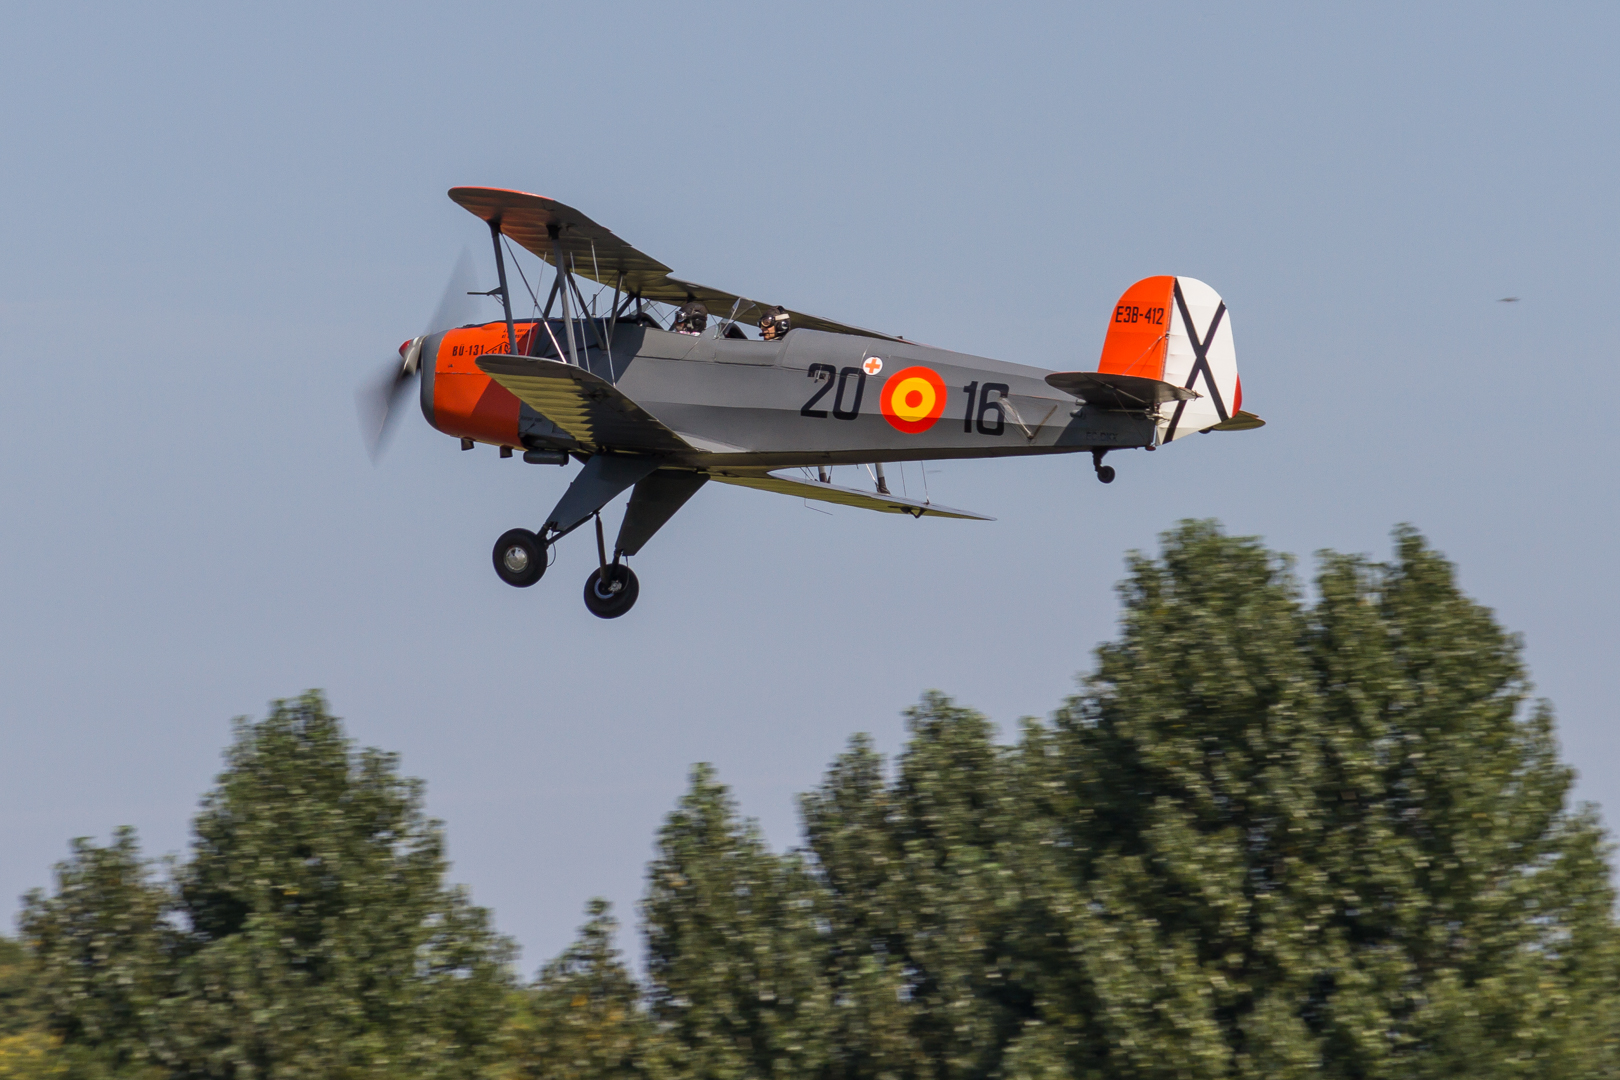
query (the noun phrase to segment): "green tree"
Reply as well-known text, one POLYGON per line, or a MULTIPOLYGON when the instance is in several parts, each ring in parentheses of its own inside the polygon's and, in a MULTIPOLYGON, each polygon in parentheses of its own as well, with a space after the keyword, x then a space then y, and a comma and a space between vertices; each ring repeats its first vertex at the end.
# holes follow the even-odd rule
POLYGON ((44 1005, 46 1028, 62 1042, 62 1058, 78 1073, 162 1068, 170 1076, 232 1078, 468 1076, 491 1063, 509 1002, 511 948, 461 890, 443 883, 447 865, 440 824, 424 816, 421 782, 401 777, 393 755, 354 749, 318 693, 275 704, 267 719, 238 722, 224 770, 195 820, 192 857, 161 882, 139 855, 132 830, 121 830, 106 849, 77 840, 72 858, 59 868, 56 894, 29 896, 22 924, 44 1005))
POLYGON ((22 942, 0 935, 0 1037, 11 1036, 37 1027, 42 1020, 37 995, 30 992, 29 956, 22 942))
POLYGON ((49 898, 36 889, 27 896, 20 925, 30 958, 24 962, 42 1024, 60 1050, 56 1063, 76 1076, 131 1075, 155 1068, 162 1024, 161 1007, 172 993, 178 935, 169 920, 172 896, 140 853, 134 829, 120 828, 109 845, 101 847, 84 838, 73 841, 71 857, 56 867, 56 892, 49 898))
POLYGON ((618 925, 606 900, 593 899, 587 907, 588 919, 571 947, 543 967, 533 984, 517 994, 519 999, 503 1041, 502 1063, 497 1072, 500 1077, 542 1080, 634 1080, 663 1076, 661 1043, 641 1003, 641 989, 623 963, 614 941, 618 925))
POLYGON ((36 978, 30 956, 20 941, 0 936, 0 1080, 43 1080, 63 1076, 65 1063, 58 1051, 60 1043, 46 1028, 40 995, 35 992, 36 978))
POLYGON ((22 922, 26 954, 0 944, 0 1076, 355 1077, 469 1075, 589 1079, 1054 1080, 1573 1078, 1620 1076, 1620 961, 1607 844, 1592 809, 1568 807, 1572 772, 1558 760, 1551 707, 1532 701, 1519 642, 1459 590, 1453 568, 1411 530, 1399 530, 1391 563, 1324 553, 1309 604, 1286 557, 1192 521, 1165 536, 1159 557, 1132 556, 1119 637, 1098 650, 1095 671, 1048 722, 1025 721, 1017 746, 1000 746, 986 718, 933 693, 908 713, 909 739, 892 772, 861 736, 801 801, 807 850, 774 855, 705 765, 662 828, 643 903, 649 976, 639 988, 618 956, 608 905, 594 900, 576 942, 521 989, 506 974, 510 948, 460 890, 446 886, 442 835, 390 755, 354 751, 317 694, 276 706, 266 721, 240 724, 218 786, 203 802, 191 859, 162 880, 125 829, 105 848, 77 840, 52 896, 30 895, 22 922))
POLYGON ((828 1015, 831 1004, 822 969, 817 889, 796 855, 778 856, 768 850, 754 822, 739 819, 727 789, 716 781, 709 765, 694 768, 690 788, 661 830, 642 909, 646 929, 649 1009, 670 1042, 669 1052, 680 1075, 705 1080, 740 1080, 745 1077, 805 1077, 819 1072, 828 1058, 828 1015))
POLYGON ((1316 607, 1304 606, 1285 560, 1205 523, 1189 523, 1166 537, 1161 559, 1134 558, 1120 640, 1101 648, 1096 674, 1056 717, 1053 742, 1069 801, 1055 843, 1087 901, 1072 927, 1096 1023, 1070 1060, 1112 1076, 1398 1077, 1607 1075, 1617 1064, 1604 1011, 1614 1004, 1612 901, 1603 843, 1591 812, 1565 810, 1571 773, 1557 762, 1549 708, 1530 706, 1518 642, 1458 590, 1452 568, 1411 531, 1400 531, 1394 564, 1324 554, 1316 607))
POLYGON ((915 977, 907 956, 911 926, 901 907, 906 853, 894 827, 899 802, 885 780, 884 763, 865 736, 856 736, 847 752, 835 761, 819 789, 801 797, 800 805, 815 875, 825 888, 821 905, 827 931, 822 957, 834 1003, 828 1075, 840 1077, 911 1077, 922 1075, 927 1061, 922 1039, 913 1029, 917 1011, 908 1001, 915 977))
POLYGON ((440 824, 423 814, 421 781, 400 777, 396 756, 371 749, 356 752, 318 693, 277 703, 262 722, 239 721, 226 768, 195 821, 192 859, 180 870, 178 911, 190 929, 168 1050, 181 1073, 227 1077, 463 1076, 489 1062, 506 1007, 511 947, 490 928, 487 912, 470 904, 463 890, 444 884, 447 863, 440 824))
POLYGON ((1457 588, 1453 568, 1410 530, 1400 530, 1396 560, 1386 566, 1337 555, 1325 555, 1309 638, 1323 713, 1324 794, 1319 855, 1323 883, 1313 917, 1338 977, 1320 975, 1311 1018, 1341 1075, 1372 1075, 1377 1062, 1410 1075, 1597 1075, 1620 1067, 1607 1017, 1616 1003, 1613 902, 1606 846, 1591 808, 1566 809, 1573 773, 1558 760, 1550 705, 1532 702, 1518 642, 1457 588), (1369 1014, 1389 1033, 1375 1043, 1364 1035, 1369 1014))
POLYGON ((846 1077, 1583 1077, 1616 1074, 1616 943, 1606 846, 1592 811, 1567 809, 1570 772, 1557 761, 1550 708, 1530 701, 1518 642, 1458 589, 1452 568, 1409 529, 1400 531, 1393 563, 1323 554, 1315 605, 1304 602, 1289 560, 1207 523, 1187 523, 1166 537, 1159 558, 1132 558, 1119 639, 1100 648, 1095 672, 1049 723, 1026 722, 1018 747, 996 747, 985 719, 931 694, 910 715, 911 736, 891 782, 866 740, 859 738, 802 806, 826 930, 820 948, 836 1003, 828 1076, 846 1077))
POLYGON ((993 1072, 1005 1043, 1035 1016, 1024 931, 1033 893, 1039 894, 1040 868, 1028 866, 1030 853, 1041 851, 1021 793, 1019 757, 994 742, 994 729, 983 716, 931 693, 906 715, 911 735, 892 786, 885 783, 882 763, 863 736, 834 764, 820 789, 800 799, 807 841, 817 876, 825 888, 828 975, 838 1001, 835 1075, 964 1078, 993 1072))

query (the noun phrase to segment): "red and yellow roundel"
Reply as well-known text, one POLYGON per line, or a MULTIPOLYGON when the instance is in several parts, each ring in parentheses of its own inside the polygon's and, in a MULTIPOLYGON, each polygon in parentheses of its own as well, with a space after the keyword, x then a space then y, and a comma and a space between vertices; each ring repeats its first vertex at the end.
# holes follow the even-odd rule
POLYGON ((880 407, 882 415, 897 430, 907 433, 920 433, 929 430, 944 412, 947 393, 943 379, 932 369, 921 366, 913 366, 899 371, 890 376, 880 393, 880 407))

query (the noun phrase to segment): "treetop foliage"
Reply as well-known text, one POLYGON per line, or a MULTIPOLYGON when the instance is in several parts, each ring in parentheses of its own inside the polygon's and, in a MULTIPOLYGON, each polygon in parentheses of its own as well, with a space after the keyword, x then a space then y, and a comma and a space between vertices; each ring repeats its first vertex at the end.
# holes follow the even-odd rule
POLYGON ((238 721, 224 770, 195 821, 191 857, 160 879, 140 856, 132 830, 120 830, 107 848, 76 840, 70 859, 58 867, 55 895, 30 894, 21 922, 44 1002, 44 1026, 85 1075, 142 1068, 156 1075, 208 1077, 460 1075, 479 1065, 503 1019, 511 946, 490 928, 488 914, 442 880, 447 868, 440 826, 423 814, 421 783, 400 777, 393 755, 355 751, 317 693, 277 703, 262 722, 238 721))
POLYGON ((802 800, 803 847, 776 854, 705 764, 660 829, 640 911, 647 961, 639 981, 618 953, 610 908, 593 900, 577 941, 521 987, 505 974, 511 950, 461 891, 444 886, 443 836, 391 756, 353 751, 317 696, 280 704, 264 722, 240 725, 224 772, 199 814, 191 859, 158 875, 123 832, 106 849, 78 841, 52 896, 31 896, 22 926, 38 995, 14 994, 0 955, 1 1040, 24 1031, 41 1069, 173 1076, 454 1075, 571 1080, 1049 1080, 1568 1078, 1620 1076, 1620 972, 1607 844, 1592 809, 1567 805, 1573 774, 1558 758, 1550 705, 1533 701, 1519 641, 1459 589, 1454 569, 1412 529, 1398 530, 1390 562, 1321 552, 1309 599, 1289 559, 1202 521, 1166 533, 1158 556, 1131 556, 1118 638, 1099 648, 1094 669, 1048 720, 1027 720, 1007 745, 984 716, 932 692, 907 713, 909 740, 892 763, 858 735, 802 800))
POLYGON ((1159 557, 1132 556, 1119 638, 1099 649, 1096 669, 1048 722, 1026 721, 1016 746, 999 745, 986 718, 932 693, 909 713, 910 739, 891 771, 860 737, 802 801, 806 848, 780 857, 767 853, 705 768, 666 827, 647 893, 648 1001, 701 1077, 817 1073, 830 1077, 1253 1077, 1590 1076, 1615 1067, 1615 943, 1606 846, 1591 810, 1567 810, 1571 772, 1557 760, 1550 707, 1531 701, 1518 641, 1458 589, 1453 568, 1410 530, 1399 530, 1391 563, 1323 553, 1310 604, 1287 559, 1207 523, 1189 522, 1165 537, 1159 557), (792 1008, 751 998, 791 985, 792 1008), (754 957, 775 953, 771 976, 754 957))

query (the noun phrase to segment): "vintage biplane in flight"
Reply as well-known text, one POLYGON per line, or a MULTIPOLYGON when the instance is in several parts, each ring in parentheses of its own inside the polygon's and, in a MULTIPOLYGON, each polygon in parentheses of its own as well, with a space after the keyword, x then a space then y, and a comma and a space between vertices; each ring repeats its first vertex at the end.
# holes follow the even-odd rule
POLYGON ((1096 370, 1056 372, 937 348, 686 281, 577 210, 546 197, 492 188, 456 187, 449 197, 488 224, 500 285, 476 294, 454 279, 430 331, 405 343, 376 388, 362 397, 362 421, 375 452, 414 377, 420 380, 420 406, 429 424, 471 448, 482 442, 530 463, 584 466, 537 529, 509 529, 493 546, 495 572, 508 584, 524 588, 541 580, 556 541, 594 520, 599 560, 583 591, 588 610, 604 619, 623 615, 638 599, 639 582, 626 563, 706 482, 713 481, 913 517, 986 518, 889 491, 883 463, 1082 452, 1091 454, 1097 478, 1109 484, 1116 474, 1104 455, 1124 449, 1152 450, 1191 433, 1257 428, 1263 421, 1243 410, 1229 314, 1215 291, 1191 277, 1155 276, 1134 283, 1114 306, 1096 370), (551 265, 552 279, 544 304, 523 275, 535 313, 515 318, 503 246, 507 237, 551 265), (460 325, 448 314, 462 294, 497 297, 505 308, 502 319, 460 325), (604 541, 600 511, 627 489, 632 493, 612 549, 604 541), (872 489, 834 485, 828 470, 841 464, 866 466, 872 489), (589 303, 578 283, 583 277, 598 286, 589 303))

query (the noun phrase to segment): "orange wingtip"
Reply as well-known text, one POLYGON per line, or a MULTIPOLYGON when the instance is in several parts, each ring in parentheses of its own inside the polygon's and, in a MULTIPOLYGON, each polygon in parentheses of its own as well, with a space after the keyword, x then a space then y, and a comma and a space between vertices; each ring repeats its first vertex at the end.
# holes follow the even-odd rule
POLYGON ((488 221, 501 217, 505 211, 515 209, 527 209, 545 212, 566 209, 561 204, 546 196, 510 189, 470 186, 457 186, 448 190, 447 196, 468 211, 488 221))

